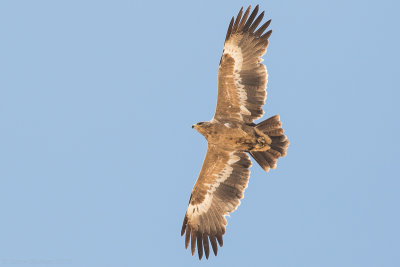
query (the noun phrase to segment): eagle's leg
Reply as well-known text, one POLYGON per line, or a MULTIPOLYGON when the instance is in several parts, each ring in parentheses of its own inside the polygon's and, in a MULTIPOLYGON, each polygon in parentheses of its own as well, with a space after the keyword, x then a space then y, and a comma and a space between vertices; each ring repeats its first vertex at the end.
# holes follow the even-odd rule
POLYGON ((270 137, 258 129, 256 128, 254 128, 256 137, 256 143, 253 149, 251 150, 256 151, 265 151, 270 149, 270 145, 272 141, 270 137))

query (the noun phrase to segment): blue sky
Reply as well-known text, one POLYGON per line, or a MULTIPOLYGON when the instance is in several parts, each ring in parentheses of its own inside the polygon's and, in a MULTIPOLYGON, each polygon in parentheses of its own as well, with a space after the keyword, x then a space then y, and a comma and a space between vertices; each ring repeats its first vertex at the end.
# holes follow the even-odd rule
POLYGON ((266 174, 254 163, 248 188, 241 206, 228 220, 227 234, 218 256, 202 262, 185 250, 180 228, 190 194, 202 164, 206 150, 206 140, 190 127, 194 123, 211 119, 215 109, 217 89, 217 69, 228 24, 242 6, 258 4, 239 1, 45 1, 0 1, 0 265, 73 266, 225 266, 352 266, 400 266, 399 162, 400 158, 399 89, 399 4, 395 1, 305 1, 261 1, 260 7, 272 21, 273 32, 265 60, 269 73, 268 95, 265 118, 279 113, 291 143, 287 157, 279 160, 277 169, 266 174))

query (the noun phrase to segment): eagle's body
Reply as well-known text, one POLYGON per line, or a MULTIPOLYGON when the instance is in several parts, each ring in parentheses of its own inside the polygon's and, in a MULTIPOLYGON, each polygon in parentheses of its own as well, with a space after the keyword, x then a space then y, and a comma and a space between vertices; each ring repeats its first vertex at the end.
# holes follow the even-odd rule
POLYGON ((209 144, 215 145, 224 149, 230 150, 253 151, 264 151, 268 149, 271 142, 271 140, 267 135, 263 133, 254 126, 252 126, 238 122, 233 121, 231 122, 227 122, 214 120, 210 122, 203 122, 199 124, 192 126, 201 133, 207 140, 209 144))
POLYGON ((218 248, 217 241, 221 247, 227 223, 225 216, 234 211, 239 205, 249 181, 250 154, 265 171, 276 167, 276 163, 279 157, 285 156, 289 142, 283 132, 279 115, 274 116, 257 124, 252 122, 262 116, 266 97, 267 71, 262 62, 261 56, 265 54, 269 38, 272 31, 264 32, 272 20, 267 21, 257 29, 263 17, 264 11, 256 18, 258 10, 258 5, 250 15, 250 7, 244 13, 242 8, 236 18, 231 20, 226 37, 218 72, 218 94, 217 105, 214 117, 208 122, 201 122, 192 126, 208 140, 207 153, 201 171, 192 191, 180 234, 185 235, 185 243, 186 249, 191 243, 191 250, 193 255, 197 246, 200 260, 204 251, 207 259, 209 256, 210 244, 216 256, 218 248))

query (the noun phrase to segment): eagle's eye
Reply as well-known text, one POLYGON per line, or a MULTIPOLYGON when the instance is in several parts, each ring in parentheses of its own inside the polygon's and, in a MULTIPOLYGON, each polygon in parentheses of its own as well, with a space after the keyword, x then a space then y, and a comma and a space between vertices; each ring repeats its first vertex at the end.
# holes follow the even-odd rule
POLYGON ((197 123, 197 125, 202 125, 203 123, 204 122, 201 122, 197 123))

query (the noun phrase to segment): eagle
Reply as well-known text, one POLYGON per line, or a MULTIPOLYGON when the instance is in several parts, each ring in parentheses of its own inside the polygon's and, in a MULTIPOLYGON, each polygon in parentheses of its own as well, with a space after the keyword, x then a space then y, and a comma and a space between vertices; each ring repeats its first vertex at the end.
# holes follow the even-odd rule
POLYGON ((257 124, 252 121, 261 118, 264 112, 262 108, 266 99, 267 71, 262 58, 266 51, 272 31, 265 32, 272 20, 266 21, 257 29, 264 16, 264 11, 258 16, 258 4, 251 13, 251 5, 243 14, 243 6, 236 17, 232 17, 227 32, 218 71, 218 93, 216 109, 214 116, 210 121, 197 123, 192 126, 207 139, 208 146, 204 162, 198 178, 193 188, 183 222, 181 236, 185 234, 185 248, 187 249, 190 243, 193 256, 197 246, 198 256, 201 261, 204 252, 207 259, 210 253, 210 244, 215 255, 217 255, 218 246, 223 247, 223 237, 227 224, 226 216, 237 209, 248 185, 251 163, 249 155, 266 171, 276 168, 277 159, 285 155, 289 142, 284 134, 278 114, 257 124))

